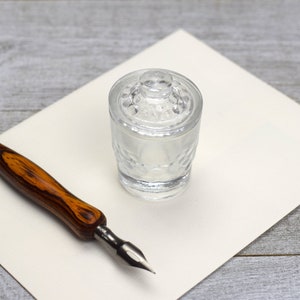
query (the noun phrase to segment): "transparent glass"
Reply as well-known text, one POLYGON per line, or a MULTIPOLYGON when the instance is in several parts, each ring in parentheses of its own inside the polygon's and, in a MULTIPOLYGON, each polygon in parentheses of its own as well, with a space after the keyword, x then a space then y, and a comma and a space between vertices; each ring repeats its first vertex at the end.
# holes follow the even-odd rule
POLYGON ((199 126, 202 108, 202 98, 199 90, 192 82, 182 75, 168 70, 156 69, 148 69, 134 72, 126 75, 116 82, 110 92, 109 98, 112 136, 112 143, 118 166, 120 182, 126 190, 135 195, 148 200, 159 200, 175 196, 185 189, 189 180, 192 162, 194 157, 198 142, 199 126))

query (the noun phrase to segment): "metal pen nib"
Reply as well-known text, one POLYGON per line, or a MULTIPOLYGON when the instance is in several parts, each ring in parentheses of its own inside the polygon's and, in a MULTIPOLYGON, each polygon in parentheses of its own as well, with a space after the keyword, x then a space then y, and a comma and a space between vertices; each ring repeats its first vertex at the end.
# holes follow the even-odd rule
POLYGON ((104 225, 99 225, 96 229, 94 235, 97 240, 103 240, 109 244, 112 247, 117 250, 117 254, 123 258, 129 265, 147 270, 155 274, 154 270, 152 269, 141 250, 135 246, 131 243, 123 240, 116 236, 109 228, 104 225))

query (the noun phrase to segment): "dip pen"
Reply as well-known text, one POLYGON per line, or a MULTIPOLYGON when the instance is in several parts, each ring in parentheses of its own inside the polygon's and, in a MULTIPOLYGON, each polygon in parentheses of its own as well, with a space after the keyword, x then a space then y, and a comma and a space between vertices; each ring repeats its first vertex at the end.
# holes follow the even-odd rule
POLYGON ((141 250, 131 243, 123 240, 118 237, 106 226, 107 221, 105 215, 98 209, 74 196, 43 169, 25 157, 12 150, 0 143, 0 176, 22 194, 50 212, 60 219, 64 223, 82 240, 103 240, 116 250, 117 254, 125 260, 129 265, 147 270, 153 273, 155 273, 150 266, 141 250))

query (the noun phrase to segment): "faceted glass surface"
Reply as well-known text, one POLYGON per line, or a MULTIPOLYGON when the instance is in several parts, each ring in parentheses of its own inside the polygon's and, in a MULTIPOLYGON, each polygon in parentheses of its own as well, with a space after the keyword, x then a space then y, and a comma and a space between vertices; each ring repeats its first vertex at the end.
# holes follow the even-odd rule
POLYGON ((109 96, 113 147, 118 163, 120 181, 125 188, 132 193, 146 199, 158 199, 167 198, 175 195, 186 186, 189 178, 192 162, 198 142, 199 123, 202 107, 202 100, 200 92, 194 84, 180 74, 170 71, 158 69, 150 69, 133 72, 120 79, 112 88, 109 96))

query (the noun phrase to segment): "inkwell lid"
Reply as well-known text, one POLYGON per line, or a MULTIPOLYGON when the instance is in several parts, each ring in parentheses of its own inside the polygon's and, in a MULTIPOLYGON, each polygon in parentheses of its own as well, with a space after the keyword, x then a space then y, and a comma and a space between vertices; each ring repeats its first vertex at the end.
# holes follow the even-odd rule
POLYGON ((116 82, 111 89, 109 96, 110 108, 110 113, 113 120, 119 124, 138 134, 154 137, 158 137, 180 135, 194 127, 198 122, 200 118, 202 107, 202 96, 196 85, 184 76, 172 71, 161 69, 147 69, 140 70, 127 74, 116 82))

